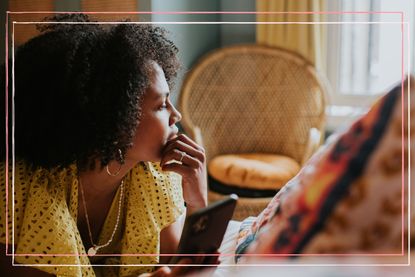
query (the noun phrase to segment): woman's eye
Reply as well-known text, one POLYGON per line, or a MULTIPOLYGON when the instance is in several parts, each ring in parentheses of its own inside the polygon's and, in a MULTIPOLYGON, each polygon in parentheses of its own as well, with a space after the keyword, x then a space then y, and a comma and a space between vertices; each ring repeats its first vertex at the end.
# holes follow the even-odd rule
POLYGON ((167 96, 168 97, 164 98, 162 103, 159 107, 158 110, 163 110, 168 109, 171 104, 170 101, 169 97, 167 96))

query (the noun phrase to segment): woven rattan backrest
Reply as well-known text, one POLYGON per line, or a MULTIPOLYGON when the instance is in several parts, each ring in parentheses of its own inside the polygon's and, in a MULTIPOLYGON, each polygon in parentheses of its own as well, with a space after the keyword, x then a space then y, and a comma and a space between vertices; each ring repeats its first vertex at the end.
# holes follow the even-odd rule
POLYGON ((322 131, 324 126, 325 94, 325 87, 314 69, 309 63, 299 56, 284 50, 256 45, 243 45, 219 49, 207 55, 192 69, 186 77, 180 94, 179 105, 183 116, 182 123, 185 131, 193 135, 194 126, 200 128, 208 160, 219 154, 256 152, 288 155, 301 163, 308 140, 310 128, 314 127, 322 131))

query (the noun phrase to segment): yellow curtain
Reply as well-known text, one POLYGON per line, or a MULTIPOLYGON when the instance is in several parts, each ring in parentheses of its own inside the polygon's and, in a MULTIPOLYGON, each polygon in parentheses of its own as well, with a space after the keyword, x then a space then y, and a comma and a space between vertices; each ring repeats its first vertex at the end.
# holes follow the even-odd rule
MULTIPOLYGON (((311 62, 319 70, 325 71, 326 65, 326 59, 325 55, 326 51, 326 32, 327 27, 323 24, 258 24, 256 31, 256 40, 258 44, 281 47, 296 52, 311 62)), ((256 5, 257 12, 319 12, 325 10, 325 4, 326 0, 257 0, 256 5)), ((313 13, 306 14, 296 13, 277 13, 273 14, 257 14, 257 22, 318 22, 325 21, 325 15, 313 13)))

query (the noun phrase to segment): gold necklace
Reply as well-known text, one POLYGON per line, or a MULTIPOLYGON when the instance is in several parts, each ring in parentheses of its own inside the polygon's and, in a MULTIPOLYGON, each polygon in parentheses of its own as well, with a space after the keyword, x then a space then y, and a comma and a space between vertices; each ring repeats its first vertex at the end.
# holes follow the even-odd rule
POLYGON ((89 220, 86 203, 84 193, 83 186, 80 178, 77 179, 79 179, 79 183, 81 190, 81 194, 83 205, 85 212, 85 217, 86 219, 89 236, 90 241, 92 246, 89 248, 87 252, 88 256, 93 256, 97 253, 99 249, 107 246, 111 243, 114 237, 115 233, 118 228, 120 218, 121 208, 123 196, 124 183, 124 179, 122 179, 120 186, 120 194, 118 206, 118 210, 116 222, 114 229, 109 240, 104 244, 100 245, 96 245, 93 241, 91 229, 90 225, 89 220))

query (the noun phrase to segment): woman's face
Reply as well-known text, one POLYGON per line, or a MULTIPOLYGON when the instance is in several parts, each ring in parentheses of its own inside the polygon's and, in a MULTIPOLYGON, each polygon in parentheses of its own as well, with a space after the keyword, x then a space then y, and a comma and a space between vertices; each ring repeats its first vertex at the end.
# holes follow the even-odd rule
POLYGON ((150 84, 144 96, 142 104, 142 113, 141 120, 138 125, 132 147, 126 152, 126 158, 135 162, 142 161, 160 161, 162 150, 168 140, 174 138, 177 134, 178 130, 175 124, 181 120, 181 115, 171 103, 169 97, 170 90, 165 77, 163 69, 154 61, 151 65, 153 69, 150 79, 150 84))

